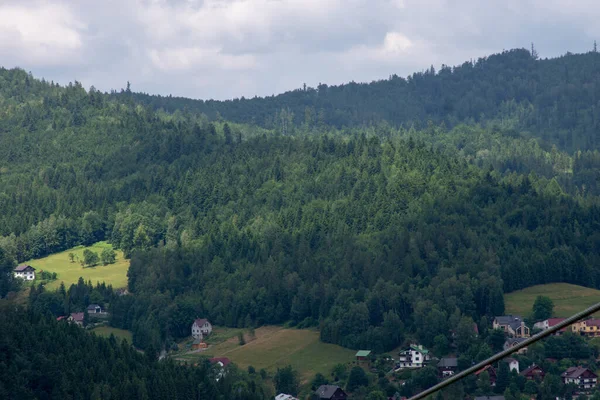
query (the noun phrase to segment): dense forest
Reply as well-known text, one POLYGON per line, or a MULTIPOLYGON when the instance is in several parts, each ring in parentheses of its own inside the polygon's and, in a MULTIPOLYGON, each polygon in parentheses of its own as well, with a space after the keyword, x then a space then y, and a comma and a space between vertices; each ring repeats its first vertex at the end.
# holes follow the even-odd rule
POLYGON ((526 136, 541 139, 544 144, 554 144, 567 151, 596 149, 599 143, 600 102, 600 55, 595 50, 585 54, 568 54, 562 57, 550 59, 539 59, 535 53, 522 49, 515 49, 452 67, 443 65, 437 72, 433 66, 426 71, 415 73, 405 78, 393 75, 387 79, 369 83, 351 83, 335 86, 320 84, 315 88, 306 87, 275 96, 247 99, 243 98, 226 101, 202 100, 135 94, 135 99, 154 108, 172 112, 185 109, 206 114, 211 118, 218 118, 287 131, 292 124, 321 127, 328 124, 339 128, 362 127, 383 122, 398 126, 424 128, 429 121, 451 127, 461 123, 493 123, 513 132, 519 132, 526 136))
POLYGON ((112 336, 107 339, 88 334, 75 325, 57 321, 38 313, 5 307, 0 314, 0 398, 9 400, 46 399, 92 399, 96 400, 143 399, 221 399, 257 400, 269 398, 269 393, 259 379, 253 378, 233 367, 219 380, 215 378, 220 372, 207 361, 195 367, 180 366, 168 361, 159 362, 151 356, 139 353, 126 342, 120 343, 112 336))
POLYGON ((599 153, 594 150, 597 54, 569 55, 553 60, 536 60, 527 51, 515 50, 464 65, 366 85, 349 84, 334 88, 305 89, 272 98, 216 103, 143 96, 128 89, 108 95, 75 82, 65 87, 37 79, 20 69, 0 70, 0 210, 0 297, 17 288, 9 273, 15 263, 105 239, 130 257, 129 296, 115 296, 111 289, 94 288, 84 282, 54 293, 35 288, 29 301, 33 309, 58 315, 85 306, 81 293, 95 292, 96 300, 111 304, 111 325, 132 330, 134 345, 151 353, 189 334, 189 320, 202 314, 218 325, 242 327, 284 323, 320 327, 322 340, 353 348, 368 347, 378 352, 390 349, 412 336, 428 347, 466 320, 485 326, 490 317, 504 312, 503 293, 540 283, 565 282, 600 288, 600 206, 597 200, 599 153), (275 124, 262 117, 282 109, 275 124), (448 101, 450 110, 433 102, 448 101), (556 114, 550 103, 565 110, 556 114))

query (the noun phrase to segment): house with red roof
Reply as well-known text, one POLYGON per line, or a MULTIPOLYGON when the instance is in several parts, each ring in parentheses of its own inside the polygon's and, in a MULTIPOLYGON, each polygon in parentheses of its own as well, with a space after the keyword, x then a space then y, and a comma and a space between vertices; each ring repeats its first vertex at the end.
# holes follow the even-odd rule
POLYGON ((201 339, 205 336, 209 336, 212 331, 212 326, 210 322, 206 319, 196 319, 193 324, 191 329, 192 331, 192 336, 196 339, 201 339))
POLYGON ((71 322, 83 327, 84 323, 84 313, 82 312, 78 312, 80 313, 71 313, 67 320, 70 322, 71 322))
POLYGON ((532 365, 521 372, 520 375, 525 377, 528 380, 536 381, 537 382, 541 382, 544 378, 546 373, 545 372, 541 367, 535 364, 532 364, 532 365))
MULTIPOLYGON (((550 318, 543 321, 538 322, 533 325, 534 328, 542 330, 546 330, 552 327, 565 320, 564 318, 550 318)), ((558 335, 564 333, 568 328, 564 328, 555 334, 558 335)))
POLYGON ((473 374, 479 378, 480 374, 487 371, 489 375, 490 384, 491 386, 495 386, 497 378, 497 374, 495 369, 492 365, 487 365, 473 374))

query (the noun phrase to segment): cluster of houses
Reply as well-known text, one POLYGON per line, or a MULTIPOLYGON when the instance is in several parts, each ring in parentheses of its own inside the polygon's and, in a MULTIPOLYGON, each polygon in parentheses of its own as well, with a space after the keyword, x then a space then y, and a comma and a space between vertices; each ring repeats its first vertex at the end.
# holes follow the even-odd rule
MULTIPOLYGON (((600 337, 600 319, 590 318, 592 319, 582 320, 577 322, 567 327, 561 329, 554 335, 560 335, 568 331, 590 338, 596 337, 600 337)), ((541 330, 546 330, 564 321, 564 318, 551 318, 546 320, 535 323, 533 328, 541 330)))
MULTIPOLYGON (((440 379, 445 379, 455 374, 458 370, 458 359, 454 357, 446 357, 439 359, 434 358, 426 348, 417 344, 413 344, 398 353, 399 357, 394 368, 396 372, 406 369, 416 369, 421 368, 433 362, 437 362, 438 375, 440 379)), ((492 327, 503 331, 507 337, 503 346, 505 350, 515 346, 524 341, 531 336, 530 328, 526 326, 524 320, 518 315, 497 316, 493 321, 492 327)), ((565 384, 573 384, 578 385, 581 392, 587 392, 596 387, 598 377, 595 372, 585 367, 578 366, 570 368, 562 374, 561 378, 565 384)), ((542 381, 546 373, 540 366, 534 364, 519 372, 519 362, 513 358, 508 358, 501 361, 507 363, 510 371, 515 371, 526 379, 538 382, 542 381)), ((561 330, 557 334, 563 333, 568 329, 583 336, 592 337, 600 336, 600 320, 590 319, 581 321, 561 330)), ((533 329, 546 330, 565 320, 560 318, 552 318, 547 320, 536 323, 533 329)), ((491 364, 474 373, 478 376, 484 372, 488 373, 491 386, 495 385, 497 377, 497 371, 491 364)), ((528 351, 526 347, 519 350, 517 354, 522 354, 528 351)))
POLYGON ((70 323, 73 323, 79 326, 84 327, 84 321, 86 312, 88 316, 101 319, 106 319, 110 315, 100 305, 96 304, 90 304, 87 308, 85 312, 80 312, 72 313, 68 316, 59 316, 56 321, 62 321, 64 320, 70 323))

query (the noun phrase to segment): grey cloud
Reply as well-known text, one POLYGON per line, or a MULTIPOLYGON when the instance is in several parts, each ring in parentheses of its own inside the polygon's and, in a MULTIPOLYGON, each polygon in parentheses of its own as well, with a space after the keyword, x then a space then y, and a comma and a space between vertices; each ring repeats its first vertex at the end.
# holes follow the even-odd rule
POLYGON ((452 65, 514 47, 528 47, 533 41, 542 57, 589 50, 600 28, 596 21, 600 15, 590 0, 575 3, 558 0, 511 0, 492 2, 469 0, 219 0, 106 0, 101 2, 21 0, 0 3, 0 14, 9 7, 13 16, 25 23, 45 23, 50 36, 46 37, 19 30, 13 22, 10 29, 0 27, 0 56, 5 67, 20 66, 39 76, 66 83, 75 79, 103 90, 118 89, 131 80, 133 89, 153 93, 180 95, 199 98, 225 98, 272 94, 300 87, 305 82, 314 87, 320 82, 335 84, 384 78, 393 73, 403 75, 441 64, 452 65), (44 20, 38 15, 41 6, 53 12, 53 21, 44 20))

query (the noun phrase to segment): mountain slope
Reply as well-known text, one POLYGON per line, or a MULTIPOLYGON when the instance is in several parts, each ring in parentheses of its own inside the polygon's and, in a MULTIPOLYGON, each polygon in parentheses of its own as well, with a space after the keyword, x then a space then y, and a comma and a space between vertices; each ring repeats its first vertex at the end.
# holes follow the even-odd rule
POLYGON ((425 127, 430 120, 437 124, 443 122, 450 127, 462 122, 495 123, 507 130, 528 132, 529 137, 535 137, 569 151, 577 149, 596 149, 600 143, 600 54, 593 52, 585 54, 570 54, 554 59, 534 59, 527 50, 517 49, 487 57, 452 68, 444 65, 438 72, 432 69, 411 75, 405 79, 394 75, 388 79, 365 84, 350 83, 337 86, 320 85, 316 88, 305 88, 270 97, 226 101, 198 100, 135 94, 135 98, 143 103, 172 112, 185 109, 206 114, 211 118, 221 116, 227 120, 283 129, 286 120, 291 119, 298 125, 352 127, 388 122, 394 125, 425 127))

